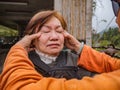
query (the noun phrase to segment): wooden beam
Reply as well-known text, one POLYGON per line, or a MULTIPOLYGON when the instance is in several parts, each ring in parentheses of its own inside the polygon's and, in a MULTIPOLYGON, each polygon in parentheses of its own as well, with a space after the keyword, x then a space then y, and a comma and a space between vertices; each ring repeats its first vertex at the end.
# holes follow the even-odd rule
POLYGON ((32 17, 30 16, 0 16, 0 20, 8 20, 17 21, 21 21, 21 20, 25 21, 30 19, 32 17))
POLYGON ((86 44, 90 46, 92 46, 92 13, 93 15, 92 8, 92 4, 93 0, 87 0, 86 5, 86 44))

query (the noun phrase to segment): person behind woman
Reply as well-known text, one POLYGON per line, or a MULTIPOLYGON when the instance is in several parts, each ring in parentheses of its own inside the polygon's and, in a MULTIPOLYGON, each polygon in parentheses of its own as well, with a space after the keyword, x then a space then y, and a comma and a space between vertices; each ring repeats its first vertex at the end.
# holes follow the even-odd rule
MULTIPOLYGON (((73 36, 66 32, 59 20, 56 17, 52 16, 46 23, 42 23, 43 25, 41 28, 40 25, 36 23, 35 24, 33 23, 32 27, 27 30, 30 30, 35 29, 33 33, 27 33, 30 35, 27 35, 13 46, 9 52, 5 61, 4 68, 0 78, 0 89, 3 90, 19 90, 17 89, 24 90, 34 90, 32 89, 39 90, 65 90, 63 89, 70 90, 89 90, 87 89, 96 90, 96 89, 103 90, 111 90, 119 90, 120 88, 120 60, 115 58, 113 58, 103 53, 96 51, 90 47, 86 45, 83 45, 76 40, 73 36), (100 73, 104 73, 104 74, 99 75, 95 75, 94 78, 86 77, 85 77, 81 80, 74 79, 68 80, 64 78, 59 79, 55 78, 47 77, 49 78, 44 77, 41 73, 36 72, 35 67, 31 61, 28 57, 27 51, 32 41, 32 48, 34 45, 35 49, 35 52, 40 55, 40 59, 43 55, 43 59, 45 56, 45 54, 50 55, 46 57, 48 57, 52 56, 53 57, 60 55, 61 54, 57 52, 62 50, 64 44, 70 49, 75 51, 77 52, 81 51, 80 55, 78 55, 77 65, 87 69, 88 70, 100 73), (47 40, 41 41, 42 37, 44 39, 48 37, 48 35, 52 35, 51 37, 47 38, 48 42, 43 44, 40 42, 44 42, 47 40), (47 46, 48 50, 47 51, 41 50, 47 46), (65 38, 63 39, 58 38, 58 37, 65 38), (51 51, 53 53, 51 56, 51 51), (60 30, 62 31, 60 33, 59 29, 60 30), (110 73, 105 73, 106 72, 110 72, 110 73), (49 50, 50 52, 46 52, 49 50), (44 46, 41 48, 39 47, 44 46), (45 35, 48 34, 47 36, 45 35), (115 71, 113 72, 110 71, 115 71)), ((50 11, 51 13, 55 12, 56 14, 56 11, 50 11)), ((39 19, 38 22, 44 20, 39 19)), ((47 61, 48 64, 52 64, 51 63, 47 61)), ((32 20, 35 20, 34 16, 32 20)), ((40 61, 38 60, 37 64, 40 61)), ((61 58, 60 60, 63 62, 61 58)), ((36 15, 40 16, 39 14, 36 15)), ((43 61, 42 61, 42 62, 46 63, 43 61)))

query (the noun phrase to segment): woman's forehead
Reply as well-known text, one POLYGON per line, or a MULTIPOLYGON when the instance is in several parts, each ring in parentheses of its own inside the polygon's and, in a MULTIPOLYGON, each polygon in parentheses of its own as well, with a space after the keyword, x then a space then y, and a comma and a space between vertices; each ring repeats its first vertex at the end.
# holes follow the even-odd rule
POLYGON ((44 25, 61 25, 61 23, 59 19, 53 16, 54 17, 52 17, 47 21, 46 21, 44 25))

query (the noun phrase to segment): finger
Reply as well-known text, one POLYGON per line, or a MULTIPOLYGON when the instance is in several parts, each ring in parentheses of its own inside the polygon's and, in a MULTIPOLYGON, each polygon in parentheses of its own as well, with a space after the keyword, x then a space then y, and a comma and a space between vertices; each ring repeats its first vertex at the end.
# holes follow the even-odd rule
POLYGON ((32 40, 41 36, 41 32, 38 32, 38 33, 30 35, 29 38, 31 40, 32 40))
POLYGON ((70 35, 69 34, 68 32, 64 30, 63 34, 65 38, 66 37, 70 35))

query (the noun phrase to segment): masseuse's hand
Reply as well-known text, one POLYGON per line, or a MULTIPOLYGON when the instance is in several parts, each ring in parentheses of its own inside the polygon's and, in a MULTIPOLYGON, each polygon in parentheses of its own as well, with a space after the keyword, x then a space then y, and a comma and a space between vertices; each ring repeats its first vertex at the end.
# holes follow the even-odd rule
POLYGON ((41 33, 40 32, 35 34, 29 35, 24 36, 21 40, 16 43, 17 44, 22 45, 20 46, 24 47, 28 52, 30 48, 30 45, 32 41, 33 40, 40 37, 41 35, 41 33))
POLYGON ((66 31, 64 31, 64 34, 63 32, 65 39, 65 46, 70 49, 76 51, 77 53, 80 47, 80 43, 81 44, 77 39, 66 31))

